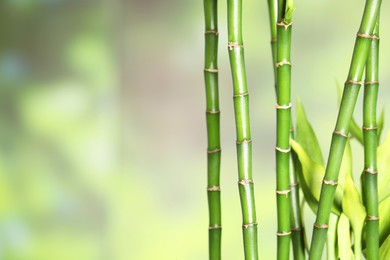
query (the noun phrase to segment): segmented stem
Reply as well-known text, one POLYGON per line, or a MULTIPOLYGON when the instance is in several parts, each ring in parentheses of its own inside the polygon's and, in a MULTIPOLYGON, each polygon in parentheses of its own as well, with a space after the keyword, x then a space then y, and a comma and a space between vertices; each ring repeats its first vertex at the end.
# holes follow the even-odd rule
POLYGON ((207 125, 208 147, 208 181, 207 188, 209 211, 209 259, 216 260, 221 259, 221 234, 222 230, 221 221, 220 179, 220 163, 221 159, 220 136, 220 115, 219 104, 218 81, 218 37, 217 0, 204 0, 205 30, 205 64, 204 73, 206 92, 206 113, 207 125))
POLYGON ((376 110, 378 90, 379 84, 378 80, 379 50, 379 17, 373 33, 373 35, 366 65, 366 75, 364 91, 363 118, 364 157, 364 165, 363 176, 364 201, 367 211, 366 234, 366 239, 367 259, 370 260, 379 259, 379 219, 378 202, 377 179, 377 152, 378 138, 377 131, 376 110))
POLYGON ((312 239, 309 259, 321 259, 323 248, 326 240, 329 217, 335 194, 340 167, 349 132, 350 125, 353 112, 359 92, 363 72, 366 62, 369 48, 371 44, 371 36, 373 32, 381 4, 381 0, 367 0, 365 7, 361 24, 357 36, 356 40, 349 72, 347 80, 345 84, 341 103, 335 129, 332 138, 330 150, 324 180, 322 185, 320 199, 312 239))
POLYGON ((249 97, 246 80, 246 75, 244 57, 244 48, 242 36, 242 0, 228 0, 228 47, 234 90, 234 103, 236 127, 237 143, 238 174, 239 176, 239 189, 243 221, 243 235, 245 259, 258 259, 257 230, 257 224, 254 193, 254 184, 252 176, 252 143, 250 130, 249 111, 249 97))
POLYGON ((269 18, 270 23, 271 41, 270 40, 271 46, 273 64, 274 79, 274 86, 276 92, 277 90, 277 73, 276 66, 274 66, 275 63, 276 65, 277 51, 277 25, 276 27, 277 20, 277 16, 278 0, 268 0, 269 18))
POLYGON ((277 72, 277 103, 276 107, 277 111, 277 129, 276 152, 277 193, 277 207, 278 223, 277 240, 278 246, 277 259, 289 259, 291 232, 290 213, 291 209, 290 186, 290 146, 291 108, 291 64, 290 60, 291 38, 291 30, 292 24, 291 19, 286 19, 286 11, 288 4, 284 1, 278 1, 278 8, 277 39, 277 60, 275 65, 277 72))

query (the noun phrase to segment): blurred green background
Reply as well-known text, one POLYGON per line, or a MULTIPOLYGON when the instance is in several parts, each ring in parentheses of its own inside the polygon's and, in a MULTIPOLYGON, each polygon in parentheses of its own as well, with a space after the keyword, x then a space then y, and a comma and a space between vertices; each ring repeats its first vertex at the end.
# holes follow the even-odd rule
MULTIPOLYGON (((2 0, 0 6, 0 259, 46 260, 149 259, 207 259, 207 229, 205 104, 203 76, 204 26, 202 1, 154 0, 2 0)), ((300 96, 326 155, 337 112, 337 84, 345 82, 354 41, 365 1, 306 0, 295 3, 292 55, 293 71, 293 100, 300 96)), ((244 38, 252 125, 254 172, 259 230, 259 248, 262 259, 274 259, 276 255, 275 165, 274 158, 275 130, 275 105, 266 1, 244 1, 244 38)), ((227 54, 226 1, 220 1, 220 64, 220 91, 222 139, 222 170, 221 174, 223 221, 223 259, 242 259, 241 218, 235 158, 235 132, 232 98, 232 86, 227 54)), ((390 96, 390 28, 390 4, 385 0, 382 9, 380 80, 382 84, 378 107, 383 107, 390 96)), ((361 122, 361 98, 355 113, 356 121, 361 122)), ((362 161, 356 160, 355 172, 363 168, 362 161)), ((306 222, 311 226, 313 214, 307 213, 306 222)), ((356 155, 361 157, 361 149, 356 145, 356 155)), ((385 120, 390 120, 388 111, 385 120)))

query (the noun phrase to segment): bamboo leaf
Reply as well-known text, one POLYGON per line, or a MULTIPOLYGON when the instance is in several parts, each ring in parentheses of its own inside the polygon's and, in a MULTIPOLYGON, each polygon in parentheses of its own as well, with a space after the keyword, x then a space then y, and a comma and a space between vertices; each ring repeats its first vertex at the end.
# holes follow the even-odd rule
POLYGON ((351 174, 347 174, 346 177, 344 191, 344 195, 342 201, 343 212, 348 218, 351 224, 353 230, 354 236, 354 241, 356 241, 354 245, 355 251, 355 255, 360 257, 361 253, 361 240, 362 232, 366 216, 365 208, 362 203, 360 199, 360 195, 357 189, 351 176, 351 174))
POLYGON ((388 134, 384 142, 378 148, 377 158, 378 162, 378 172, 381 174, 378 174, 378 196, 379 202, 383 201, 384 199, 390 195, 390 134, 388 134))
POLYGON ((323 166, 324 163, 321 150, 319 145, 318 140, 312 127, 308 120, 303 106, 300 100, 297 98, 296 113, 297 122, 296 125, 296 135, 295 139, 303 148, 307 153, 311 155, 311 159, 318 164, 323 166))
MULTIPOLYGON (((323 178, 325 174, 325 170, 323 166, 315 162, 309 157, 307 152, 303 148, 300 144, 293 140, 290 140, 293 149, 297 155, 299 159, 299 164, 300 170, 297 170, 297 172, 300 183, 305 199, 309 205, 313 212, 317 212, 318 202, 320 194, 322 183, 323 178)), ((335 203, 332 210, 335 214, 339 215, 341 211, 341 206, 342 190, 339 186, 336 188, 341 190, 336 192, 335 199, 335 203)))
POLYGON ((380 218, 379 223, 379 238, 380 246, 390 234, 390 197, 389 197, 387 198, 379 204, 379 214, 380 218))
POLYGON ((346 215, 342 213, 339 219, 337 228, 338 238, 339 258, 342 260, 350 260, 354 259, 352 250, 351 249, 350 225, 349 221, 346 215))
POLYGON ((382 260, 389 259, 390 259, 390 236, 388 236, 385 241, 381 246, 379 252, 379 259, 384 259, 382 260))

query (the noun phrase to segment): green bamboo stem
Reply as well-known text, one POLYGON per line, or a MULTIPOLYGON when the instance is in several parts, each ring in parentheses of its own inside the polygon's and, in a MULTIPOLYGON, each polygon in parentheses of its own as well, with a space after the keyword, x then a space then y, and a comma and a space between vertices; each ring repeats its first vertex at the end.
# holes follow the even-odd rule
POLYGON ((378 201, 377 178, 377 148, 378 142, 376 112, 377 99, 379 83, 378 81, 379 49, 379 17, 373 33, 373 36, 366 65, 366 75, 364 91, 363 116, 364 159, 364 168, 363 173, 364 183, 363 187, 364 191, 364 201, 367 212, 366 233, 366 250, 367 259, 370 260, 379 259, 379 220, 378 201))
POLYGON ((277 63, 276 61, 277 79, 277 125, 276 156, 277 190, 277 213, 278 217, 277 248, 277 259, 289 259, 291 234, 291 225, 290 221, 291 201, 289 194, 291 192, 290 185, 290 145, 289 141, 290 137, 291 119, 291 64, 290 60, 291 38, 291 31, 292 23, 291 14, 293 1, 278 0, 278 7, 277 39, 277 63))
POLYGON ((208 181, 207 188, 209 211, 209 259, 213 260, 217 260, 221 259, 221 234, 222 230, 221 221, 220 177, 220 163, 221 159, 220 136, 220 115, 219 104, 218 81, 218 30, 217 7, 217 0, 204 0, 205 30, 205 64, 204 75, 206 91, 206 113, 207 125, 208 147, 208 181))
POLYGON ((269 18, 270 23, 271 41, 270 40, 271 46, 273 64, 274 79, 274 86, 276 92, 277 90, 277 73, 276 66, 274 66, 275 63, 276 65, 277 51, 277 25, 276 27, 277 20, 278 0, 268 0, 269 18))
POLYGON ((228 46, 234 91, 234 104, 236 125, 238 170, 239 180, 239 189, 241 204, 243 223, 243 235, 245 259, 258 259, 257 230, 257 224, 254 193, 254 184, 252 176, 252 143, 250 130, 249 107, 249 96, 247 87, 244 54, 244 48, 242 36, 242 0, 228 0, 228 46))
MULTIPOLYGON (((290 172, 291 205, 291 229, 292 235, 291 235, 293 247, 294 259, 305 259, 304 231, 302 225, 299 200, 299 183, 298 183, 294 165, 294 161, 292 161, 290 172)), ((269 16, 270 23, 271 41, 272 58, 273 62, 274 74, 274 83, 276 94, 277 94, 278 85, 277 82, 277 70, 275 65, 277 62, 277 26, 278 4, 278 0, 268 0, 269 16)), ((293 128, 291 124, 291 138, 294 138, 293 128)), ((285 4, 282 1, 279 3, 283 9, 285 4)))
MULTIPOLYGON (((294 161, 292 158, 292 165, 290 169, 290 178, 291 200, 291 238, 292 242, 294 259, 297 260, 305 260, 305 243, 304 230, 302 222, 301 213, 299 194, 299 183, 297 178, 297 174, 295 170, 296 166, 294 165, 294 161)), ((294 138, 294 132, 291 133, 291 138, 294 138)))
POLYGON ((326 239, 330 213, 334 198, 341 163, 349 132, 349 128, 353 112, 359 92, 363 72, 366 62, 369 48, 371 44, 371 38, 378 15, 381 3, 381 0, 367 0, 365 7, 361 24, 357 35, 348 77, 344 87, 343 95, 335 128, 332 138, 328 161, 322 186, 318 210, 313 232, 309 259, 321 259, 323 249, 326 239))

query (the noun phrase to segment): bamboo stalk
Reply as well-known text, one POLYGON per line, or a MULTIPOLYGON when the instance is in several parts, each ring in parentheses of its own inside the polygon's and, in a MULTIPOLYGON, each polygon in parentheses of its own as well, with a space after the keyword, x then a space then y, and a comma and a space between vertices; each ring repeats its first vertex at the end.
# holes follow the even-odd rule
POLYGON ((277 129, 276 152, 277 194, 277 207, 278 223, 277 242, 278 246, 277 259, 289 259, 291 232, 290 214, 291 208, 291 200, 288 194, 291 192, 290 185, 290 146, 291 108, 291 64, 290 60, 291 36, 293 1, 278 0, 278 7, 277 39, 277 61, 275 65, 277 72, 277 103, 276 107, 277 111, 277 129))
POLYGON ((276 92, 277 90, 277 73, 276 66, 274 66, 275 63, 276 65, 277 51, 277 25, 276 27, 277 20, 278 0, 268 0, 269 19, 270 23, 271 41, 270 40, 271 46, 273 64, 274 79, 274 86, 276 92))
POLYGON ((231 70, 232 74, 234 93, 234 103, 236 127, 237 145, 237 152, 239 183, 239 189, 241 204, 243 223, 243 235, 245 259, 258 259, 257 230, 257 224, 254 193, 254 184, 252 176, 252 143, 250 130, 249 107, 249 96, 247 87, 244 54, 244 48, 242 36, 242 0, 228 0, 228 46, 231 70))
POLYGON ((209 211, 209 259, 213 260, 217 260, 221 259, 221 235, 222 231, 221 220, 220 178, 220 163, 221 159, 220 136, 220 115, 219 104, 218 81, 218 30, 217 7, 217 0, 204 0, 205 32, 205 64, 204 75, 206 91, 206 115, 207 125, 208 147, 207 157, 208 165, 207 174, 208 172, 208 181, 207 188, 209 211))
POLYGON ((379 16, 374 30, 366 66, 366 75, 364 91, 363 116, 364 159, 364 169, 363 173, 364 183, 363 187, 364 191, 364 201, 367 211, 366 234, 366 247, 367 251, 366 255, 368 260, 375 259, 379 259, 379 219, 378 202, 377 179, 377 148, 378 142, 376 114, 377 97, 379 84, 378 80, 379 50, 379 16))
MULTIPOLYGON (((293 160, 289 160, 292 161, 290 172, 290 178, 291 200, 291 226, 293 250, 294 255, 294 259, 305 259, 304 231, 302 225, 300 210, 299 195, 299 185, 296 174, 293 160)), ((278 4, 278 0, 268 0, 269 16, 270 23, 271 41, 272 58, 273 62, 274 74, 274 83, 276 94, 278 89, 277 78, 277 70, 275 65, 277 62, 277 26, 278 4)), ((293 127, 291 123, 291 138, 295 138, 294 137, 293 127)), ((283 8, 284 3, 280 1, 280 4, 283 8)))
POLYGON ((340 167, 349 132, 349 128, 353 112, 359 92, 363 72, 366 62, 369 48, 371 44, 371 38, 378 15, 381 3, 381 0, 367 0, 364 10, 362 21, 357 35, 348 77, 344 87, 343 95, 335 128, 332 138, 328 161, 321 190, 320 200, 313 232, 309 259, 321 259, 324 245, 326 240, 329 218, 332 204, 334 199, 340 167))

